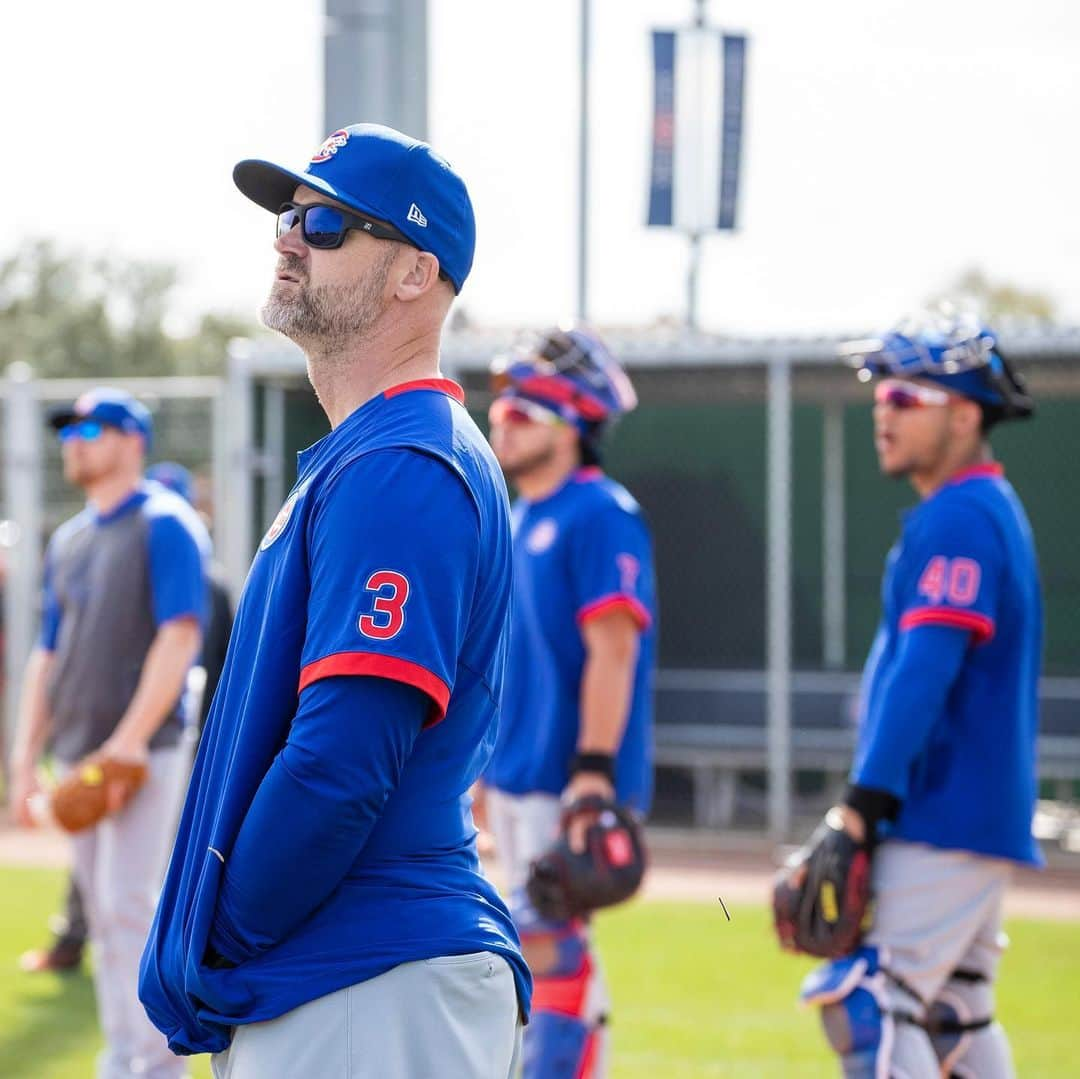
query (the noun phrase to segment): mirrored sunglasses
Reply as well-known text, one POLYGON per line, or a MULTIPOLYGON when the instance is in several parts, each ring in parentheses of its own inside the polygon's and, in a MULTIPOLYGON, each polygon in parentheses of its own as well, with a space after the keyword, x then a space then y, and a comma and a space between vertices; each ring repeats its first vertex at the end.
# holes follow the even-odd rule
POLYGON ((276 235, 279 238, 300 224, 302 240, 309 246, 320 249, 336 249, 341 247, 349 231, 362 231, 376 238, 393 240, 415 246, 412 242, 395 228, 381 224, 366 217, 324 204, 316 203, 302 204, 284 203, 277 216, 276 235))
POLYGON ((914 383, 895 380, 885 380, 875 386, 874 399, 876 404, 888 405, 899 410, 945 405, 949 403, 950 396, 947 391, 914 383))
POLYGON ((100 437, 105 429, 106 425, 96 420, 85 420, 69 424, 59 429, 58 437, 62 444, 76 439, 83 441, 95 441, 100 437))
POLYGON ((550 426, 558 425, 564 422, 558 414, 534 402, 519 398, 501 397, 493 401, 489 409, 488 417, 490 425, 537 423, 550 426))

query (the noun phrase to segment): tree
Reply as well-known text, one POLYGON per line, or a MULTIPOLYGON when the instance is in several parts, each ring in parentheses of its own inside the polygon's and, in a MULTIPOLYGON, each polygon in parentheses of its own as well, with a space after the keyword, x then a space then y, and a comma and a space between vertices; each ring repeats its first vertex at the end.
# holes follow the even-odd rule
POLYGON ((103 377, 119 375, 154 375, 216 373, 224 368, 226 344, 230 338, 254 333, 254 326, 233 316, 205 314, 194 333, 183 338, 171 335, 164 329, 178 275, 175 267, 165 264, 90 257, 62 252, 49 240, 35 240, 0 262, 0 367, 17 359, 27 361, 41 377, 103 377))
POLYGON ((971 307, 991 325, 1006 323, 1049 323, 1055 321, 1056 305, 1053 299, 1041 292, 1025 290, 1011 283, 991 281, 982 270, 973 267, 965 272, 948 288, 931 299, 935 305, 945 301, 960 307, 971 307))

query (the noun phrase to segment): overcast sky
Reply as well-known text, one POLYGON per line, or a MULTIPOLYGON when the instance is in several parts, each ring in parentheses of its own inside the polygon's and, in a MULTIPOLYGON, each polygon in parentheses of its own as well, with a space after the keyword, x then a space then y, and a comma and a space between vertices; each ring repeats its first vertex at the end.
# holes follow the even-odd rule
MULTIPOLYGON (((974 265, 996 278, 1050 294, 1064 321, 1080 324, 1080 149, 1080 5, 1068 0, 991 4, 968 0, 726 0, 711 7, 713 20, 751 35, 740 231, 706 239, 699 308, 705 329, 753 334, 847 332, 887 324, 974 265)), ((72 250, 174 260, 184 275, 177 306, 186 317, 207 309, 254 313, 272 277, 271 217, 241 198, 230 182, 231 165, 244 156, 264 156, 300 167, 321 140, 322 0, 188 0, 170 5, 134 0, 45 0, 6 11, 5 57, 0 69, 0 145, 9 211, 0 218, 0 254, 31 237, 52 236, 72 250)), ((476 206, 479 235, 476 266, 461 299, 474 321, 505 326, 544 323, 572 312, 575 300, 578 0, 430 0, 430 139, 466 178, 476 206)), ((597 324, 644 324, 685 310, 686 245, 678 234, 644 228, 651 96, 649 28, 688 22, 691 0, 594 0, 590 315, 597 324)))

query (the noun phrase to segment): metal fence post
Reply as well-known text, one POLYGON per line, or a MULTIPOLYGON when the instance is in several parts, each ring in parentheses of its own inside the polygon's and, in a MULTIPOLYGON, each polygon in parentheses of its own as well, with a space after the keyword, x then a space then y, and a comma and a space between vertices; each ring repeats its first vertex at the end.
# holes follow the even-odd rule
POLYGON ((38 614, 41 564, 43 479, 42 474, 42 430, 33 369, 20 360, 7 368, 4 391, 4 423, 5 515, 9 520, 8 574, 4 589, 5 621, 5 698, 6 742, 9 746, 16 718, 23 670, 33 645, 38 614))
POLYGON ((823 492, 822 496, 823 604, 823 660, 827 668, 842 669, 846 661, 846 548, 844 442, 844 406, 842 402, 830 401, 823 406, 823 492))
POLYGON ((767 668, 768 823, 770 835, 777 840, 787 838, 791 827, 791 502, 791 456, 792 434, 791 397, 791 364, 785 356, 770 359, 768 368, 767 517, 767 668))
POLYGON ((253 346, 247 339, 237 339, 229 343, 227 382, 224 410, 225 414, 226 481, 219 505, 225 527, 222 542, 222 558, 233 594, 238 596, 246 577, 253 553, 254 476, 253 467, 255 457, 251 365, 253 346))

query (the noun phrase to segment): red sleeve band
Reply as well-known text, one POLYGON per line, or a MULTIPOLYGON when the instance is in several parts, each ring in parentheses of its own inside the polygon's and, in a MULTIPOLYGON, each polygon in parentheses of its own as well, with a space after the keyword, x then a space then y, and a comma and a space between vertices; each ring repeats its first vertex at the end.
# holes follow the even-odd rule
POLYGON ((629 612, 641 631, 647 630, 652 623, 652 616, 645 606, 634 596, 621 593, 615 593, 604 596, 585 605, 577 612, 576 619, 579 626, 584 625, 587 621, 616 609, 622 609, 629 612))
POLYGON ((987 643, 993 638, 996 626, 992 619, 977 612, 944 607, 925 607, 907 611, 900 619, 900 630, 907 630, 923 625, 936 625, 969 630, 973 635, 975 644, 979 645, 987 643))
POLYGON ((445 717, 451 690, 440 678, 423 666, 396 657, 364 652, 340 652, 307 664, 301 671, 298 693, 320 679, 337 676, 365 676, 385 678, 415 687, 431 698, 434 705, 431 716, 425 724, 425 728, 433 726, 445 717))

